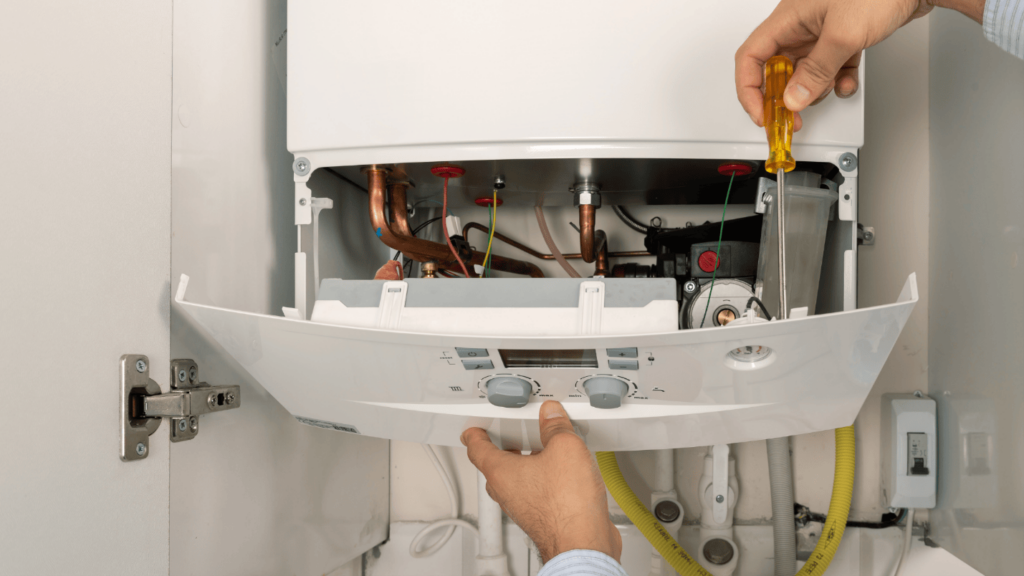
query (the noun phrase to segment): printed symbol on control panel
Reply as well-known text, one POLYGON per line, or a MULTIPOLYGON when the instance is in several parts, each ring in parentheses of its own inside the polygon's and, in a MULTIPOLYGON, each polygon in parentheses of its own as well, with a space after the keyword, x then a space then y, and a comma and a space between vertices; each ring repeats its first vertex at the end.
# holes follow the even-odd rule
POLYGON ((647 361, 652 365, 655 360, 653 353, 649 352, 648 355, 647 361))
POLYGON ((445 351, 444 351, 440 357, 440 359, 447 361, 448 365, 452 365, 456 364, 453 361, 453 357, 449 352, 445 351))
POLYGON ((654 392, 664 392, 666 391, 662 389, 657 387, 655 387, 651 390, 654 392))
POLYGON ((459 392, 463 391, 462 387, 458 386, 449 386, 450 390, 454 392, 459 392))
POLYGON ((478 353, 475 351, 472 351, 465 353, 465 356, 470 357, 474 357, 478 356, 478 353))

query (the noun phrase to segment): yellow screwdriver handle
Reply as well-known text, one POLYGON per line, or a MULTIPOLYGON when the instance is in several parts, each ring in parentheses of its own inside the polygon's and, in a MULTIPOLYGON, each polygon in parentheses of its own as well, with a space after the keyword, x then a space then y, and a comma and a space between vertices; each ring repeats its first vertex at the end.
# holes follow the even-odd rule
POLYGON ((775 173, 781 168, 785 173, 795 168, 795 161, 791 153, 791 146, 794 122, 793 112, 786 108, 783 98, 786 86, 793 72, 793 64, 786 56, 777 55, 768 60, 765 66, 764 121, 769 147, 769 156, 764 168, 770 173, 775 173))

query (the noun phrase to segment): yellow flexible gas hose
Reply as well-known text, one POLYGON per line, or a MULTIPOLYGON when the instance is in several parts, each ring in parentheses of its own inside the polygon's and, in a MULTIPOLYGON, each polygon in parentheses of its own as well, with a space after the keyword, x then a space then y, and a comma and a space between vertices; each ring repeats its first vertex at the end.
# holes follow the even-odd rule
MULTIPOLYGON (((855 464, 855 443, 853 426, 835 429, 836 445, 835 476, 831 500, 821 537, 809 559, 796 576, 819 576, 824 574, 836 552, 841 541, 848 517, 852 494, 855 464)), ((630 489, 619 469, 614 452, 598 452, 596 458, 604 481, 611 495, 633 523, 676 572, 683 576, 711 576, 699 563, 686 553, 630 489)))

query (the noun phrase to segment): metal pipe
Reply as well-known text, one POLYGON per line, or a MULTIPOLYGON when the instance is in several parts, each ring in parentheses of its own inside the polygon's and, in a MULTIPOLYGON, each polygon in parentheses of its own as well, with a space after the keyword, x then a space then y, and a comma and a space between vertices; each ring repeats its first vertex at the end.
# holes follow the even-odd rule
POLYGON ((778 240, 779 256, 780 308, 779 319, 786 319, 788 316, 788 306, 786 290, 787 285, 786 278, 785 224, 785 200, 784 191, 785 169, 780 167, 777 173, 777 197, 778 201, 777 214, 778 240))
POLYGON ((391 220, 394 225, 392 229, 395 234, 403 236, 412 237, 413 235, 407 219, 407 190, 410 186, 409 182, 403 181, 398 181, 391 184, 389 188, 390 210, 390 214, 391 220))
POLYGON ((595 269, 594 276, 600 276, 604 277, 609 275, 608 260, 607 239, 605 233, 601 230, 595 232, 596 255, 595 262, 595 269))
MULTIPOLYGON (((557 260, 553 254, 545 254, 535 250, 507 236, 495 231, 494 238, 499 240, 530 255, 543 260, 557 260)), ((645 250, 639 251, 630 251, 608 252, 607 257, 611 258, 630 257, 651 256, 652 254, 645 250)), ((481 224, 474 222, 469 222, 463 226, 462 236, 468 239, 468 232, 471 230, 477 230, 489 235, 489 229, 481 224)), ((582 259, 582 253, 574 253, 572 254, 563 254, 563 258, 568 259, 582 259)))
MULTIPOLYGON (((435 260, 441 268, 457 270, 459 265, 454 256, 446 245, 413 237, 396 234, 392 229, 385 214, 386 169, 371 166, 365 170, 368 179, 369 215, 372 228, 384 244, 405 254, 412 259, 421 262, 435 260)), ((534 277, 544 277, 543 272, 534 264, 513 259, 496 256, 492 254, 490 267, 495 270, 534 277)), ((472 257, 466 262, 466 266, 483 265, 484 254, 473 250, 472 257)))
POLYGON ((586 263, 592 263, 596 260, 595 239, 595 232, 596 209, 593 205, 580 204, 579 209, 580 243, 582 258, 586 263))

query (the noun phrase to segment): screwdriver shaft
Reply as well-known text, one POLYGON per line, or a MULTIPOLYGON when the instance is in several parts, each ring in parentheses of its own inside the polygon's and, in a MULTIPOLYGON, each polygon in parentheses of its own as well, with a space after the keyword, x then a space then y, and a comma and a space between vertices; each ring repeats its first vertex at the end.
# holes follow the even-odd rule
POLYGON ((787 286, 786 280, 785 219, 785 196, 784 191, 785 171, 780 169, 777 173, 777 217, 778 239, 779 275, 780 304, 779 319, 783 320, 788 317, 787 286))

